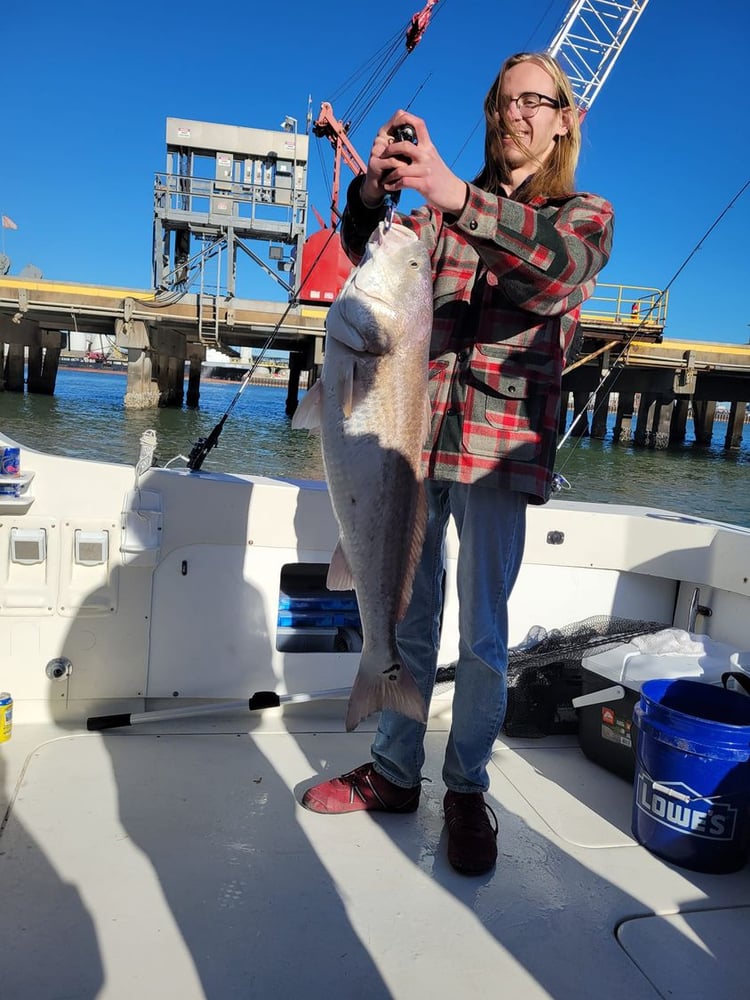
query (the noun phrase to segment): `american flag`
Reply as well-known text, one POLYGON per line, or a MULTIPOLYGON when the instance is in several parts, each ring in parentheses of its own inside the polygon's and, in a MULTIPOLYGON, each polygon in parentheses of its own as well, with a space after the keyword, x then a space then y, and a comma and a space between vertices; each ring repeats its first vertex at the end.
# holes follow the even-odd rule
POLYGON ((15 230, 19 229, 18 228, 17 224, 9 217, 3 214, 2 219, 2 227, 8 229, 15 230))

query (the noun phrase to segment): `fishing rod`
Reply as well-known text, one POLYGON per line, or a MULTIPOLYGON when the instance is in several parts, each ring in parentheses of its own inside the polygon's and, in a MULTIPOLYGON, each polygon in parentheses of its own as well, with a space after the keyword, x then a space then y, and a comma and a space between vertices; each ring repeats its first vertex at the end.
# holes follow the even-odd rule
MULTIPOLYGON (((356 115, 358 124, 382 94, 407 57, 420 42, 429 24, 438 0, 427 0, 423 8, 412 17, 404 29, 391 39, 386 46, 389 54, 386 62, 379 58, 377 63, 386 77, 377 83, 378 73, 367 81, 358 94, 345 117, 352 120, 356 115), (396 52, 402 32, 405 38, 405 50, 401 56, 396 57, 396 52), (394 65, 386 65, 393 58, 397 59, 394 65)), ((262 359, 273 343, 284 320, 298 300, 298 296, 292 296, 289 304, 241 382, 237 392, 223 415, 206 438, 201 437, 194 444, 187 459, 187 467, 192 471, 198 471, 209 453, 217 444, 225 423, 262 359)), ((322 256, 337 230, 333 225, 331 234, 300 284, 301 289, 322 256)), ((353 131, 357 124, 350 120, 347 126, 347 132, 353 131)))
MULTIPOLYGON (((224 425, 266 353, 271 347, 284 321, 292 308, 299 303, 298 293, 292 296, 286 308, 257 355, 243 377, 238 389, 226 410, 207 437, 200 437, 194 444, 187 458, 187 467, 191 472, 199 471, 205 459, 212 449, 216 447, 224 425)), ((328 238, 300 283, 299 288, 304 286, 310 275, 325 252, 336 231, 334 226, 328 238)))
MULTIPOLYGON (((589 396, 583 408, 576 414, 570 426, 557 445, 558 452, 570 437, 574 429, 587 411, 589 406, 603 386, 609 379, 609 389, 613 388, 626 364, 628 350, 653 313, 657 308, 679 276, 702 246, 705 241, 750 185, 749 178, 731 199, 709 227, 677 269, 665 287, 659 294, 640 322, 624 341, 623 349, 614 362, 612 366, 600 380, 589 396)), ((609 349, 609 344, 566 367, 562 373, 564 375, 586 363, 609 349)), ((563 488, 570 488, 563 475, 558 472, 553 489, 556 493, 563 488)), ((572 458, 573 448, 563 464, 562 470, 572 458)), ((602 405, 601 401, 599 406, 594 409, 595 414, 602 405)))

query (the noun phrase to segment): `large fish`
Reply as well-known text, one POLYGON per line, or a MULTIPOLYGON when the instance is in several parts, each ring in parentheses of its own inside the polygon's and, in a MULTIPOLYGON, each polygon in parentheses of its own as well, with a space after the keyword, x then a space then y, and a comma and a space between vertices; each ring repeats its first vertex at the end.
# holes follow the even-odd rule
POLYGON ((304 397, 291 422, 294 428, 320 429, 325 474, 341 537, 331 559, 326 586, 333 590, 356 589, 363 630, 363 646, 359 669, 350 696, 345 725, 349 732, 371 713, 387 708, 426 723, 426 704, 397 649, 395 630, 409 603, 416 566, 423 544, 427 513, 421 468, 421 453, 429 429, 430 411, 427 388, 428 353, 433 313, 431 269, 428 252, 412 231, 399 224, 381 224, 368 241, 362 262, 353 270, 327 315, 324 362, 321 377, 304 397))

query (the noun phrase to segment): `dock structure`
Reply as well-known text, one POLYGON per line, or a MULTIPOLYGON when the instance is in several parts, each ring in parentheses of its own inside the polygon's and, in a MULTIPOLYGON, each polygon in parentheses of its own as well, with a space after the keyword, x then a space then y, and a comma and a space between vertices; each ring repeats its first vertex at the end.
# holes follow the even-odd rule
POLYGON ((316 302, 296 304, 295 290, 303 285, 302 265, 308 203, 307 176, 309 137, 298 132, 296 118, 286 117, 277 131, 174 118, 166 118, 166 168, 155 175, 153 194, 153 291, 7 277, 0 279, 0 387, 13 391, 53 392, 60 355, 73 331, 107 337, 128 361, 125 407, 183 406, 186 365, 188 407, 199 403, 201 369, 209 348, 236 359, 240 347, 269 345, 290 355, 289 385, 296 392, 301 371, 321 365, 326 308, 316 302), (288 303, 252 301, 237 295, 237 255, 246 255, 285 289, 288 303), (251 248, 248 241, 265 246, 268 262, 251 248))
POLYGON ((187 366, 187 406, 198 406, 201 369, 208 348, 220 349, 231 359, 241 347, 261 348, 274 333, 273 350, 290 352, 290 382, 301 372, 322 364, 326 307, 301 305, 290 308, 286 303, 215 297, 186 294, 179 296, 148 291, 8 277, 0 278, 0 343, 4 348, 5 361, 0 372, 0 386, 6 390, 53 394, 61 351, 67 346, 69 333, 82 331, 110 338, 119 351, 128 358, 125 407, 183 406, 187 366))
MULTIPOLYGON (((0 341, 5 361, 0 368, 0 386, 6 390, 53 394, 61 351, 67 346, 69 333, 83 331, 108 337, 127 360, 126 408, 199 405, 201 368, 208 348, 219 349, 231 359, 241 347, 264 348, 273 334, 273 351, 289 352, 287 412, 295 411, 300 375, 305 370, 313 382, 323 361, 326 306, 187 294, 88 285, 7 276, 0 278, 0 341)), ((685 423, 690 409, 698 443, 710 442, 717 401, 731 403, 725 443, 728 448, 739 447, 746 403, 750 398, 750 346, 676 340, 665 338, 666 301, 657 290, 601 284, 581 314, 582 345, 578 360, 569 366, 563 379, 563 419, 571 396, 576 414, 592 409, 591 422, 585 412, 573 433, 604 437, 610 397, 617 394, 615 440, 660 449, 684 439, 685 423)))
POLYGON ((613 441, 654 449, 662 449, 684 442, 688 417, 692 418, 697 445, 711 444, 718 402, 730 404, 723 447, 733 451, 740 447, 750 394, 750 346, 660 338, 650 342, 636 339, 623 343, 612 342, 594 351, 594 340, 584 343, 591 352, 583 364, 572 364, 563 378, 564 399, 561 414, 561 432, 565 430, 570 398, 573 402, 573 435, 604 439, 607 435, 607 418, 614 399, 616 416, 613 433, 613 441))
MULTIPOLYGON (((84 333, 106 339, 127 362, 126 408, 199 406, 201 373, 208 350, 225 354, 231 365, 243 348, 289 352, 286 413, 295 411, 302 372, 311 386, 323 362, 326 313, 351 268, 333 223, 306 238, 308 200, 307 177, 309 137, 299 132, 297 119, 286 116, 277 131, 167 117, 165 166, 153 177, 152 290, 143 290, 47 280, 30 275, 0 276, 0 390, 53 394, 62 351, 71 347, 71 335, 84 333), (237 295, 237 256, 247 257, 283 288, 287 301, 258 301, 237 295)), ((668 295, 657 289, 599 284, 580 315, 581 352, 563 375, 564 405, 572 395, 576 415, 575 434, 604 437, 610 394, 617 392, 615 439, 658 448, 683 439, 689 406, 699 442, 710 440, 716 401, 732 402, 726 447, 739 446, 746 401, 750 398, 750 347, 665 340, 668 295), (588 414, 593 396, 595 401, 590 428, 588 414)))

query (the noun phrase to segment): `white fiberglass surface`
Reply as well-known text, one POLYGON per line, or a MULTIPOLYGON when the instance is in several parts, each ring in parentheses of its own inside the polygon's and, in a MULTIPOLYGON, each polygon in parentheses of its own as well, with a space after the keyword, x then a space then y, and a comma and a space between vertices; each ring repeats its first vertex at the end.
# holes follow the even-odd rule
MULTIPOLYGON (((667 866, 633 842, 627 828, 628 784, 602 771, 599 775, 568 740, 497 746, 488 798, 500 824, 499 865, 491 875, 466 879, 446 863, 440 770, 446 732, 430 731, 422 803, 414 815, 318 816, 297 805, 302 790, 320 776, 335 775, 367 759, 372 732, 328 732, 300 714, 295 731, 246 731, 246 724, 143 725, 107 735, 70 735, 43 743, 29 756, 1 841, 3 994, 22 1000, 68 997, 148 997, 363 996, 369 998, 480 995, 499 982, 505 997, 593 998, 601 996, 605 970, 608 997, 635 1000, 663 996, 618 942, 616 930, 627 917, 750 904, 748 875, 700 876, 667 866)), ((696 941, 677 926, 670 931, 670 946, 689 958, 696 941)))

